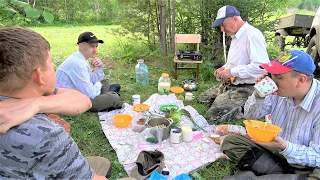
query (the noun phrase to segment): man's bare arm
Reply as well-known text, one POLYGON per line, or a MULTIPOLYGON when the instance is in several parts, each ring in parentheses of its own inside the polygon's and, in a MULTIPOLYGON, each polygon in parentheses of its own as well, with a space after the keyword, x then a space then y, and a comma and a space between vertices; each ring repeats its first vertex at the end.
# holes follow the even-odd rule
POLYGON ((91 108, 92 104, 89 98, 81 93, 75 90, 63 89, 58 89, 57 95, 44 96, 32 98, 16 99, 0 101, 0 133, 6 133, 10 128, 18 125, 32 118, 35 114, 40 113, 53 113, 65 115, 76 115, 86 111, 91 108))

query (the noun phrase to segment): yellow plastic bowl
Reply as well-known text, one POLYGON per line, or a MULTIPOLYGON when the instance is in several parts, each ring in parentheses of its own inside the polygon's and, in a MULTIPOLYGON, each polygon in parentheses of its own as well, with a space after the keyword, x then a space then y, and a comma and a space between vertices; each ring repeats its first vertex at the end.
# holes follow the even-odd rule
POLYGON ((120 128, 124 128, 128 127, 131 123, 133 119, 133 117, 127 114, 118 114, 114 116, 112 117, 114 118, 112 118, 116 127, 120 128))
POLYGON ((277 136, 279 132, 283 131, 282 130, 281 128, 275 125, 267 123, 267 124, 264 130, 265 122, 260 121, 256 120, 250 120, 251 122, 247 121, 249 120, 244 120, 244 122, 248 136, 253 139, 262 142, 269 142, 273 140, 273 138, 277 136), (256 125, 257 127, 253 126, 256 125))

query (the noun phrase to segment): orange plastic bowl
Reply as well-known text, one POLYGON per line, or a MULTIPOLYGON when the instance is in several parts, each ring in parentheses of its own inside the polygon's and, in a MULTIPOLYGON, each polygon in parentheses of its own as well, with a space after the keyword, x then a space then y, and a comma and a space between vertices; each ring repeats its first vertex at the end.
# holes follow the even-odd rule
POLYGON ((133 117, 127 114, 118 114, 114 116, 112 117, 114 118, 112 118, 116 127, 120 128, 124 128, 128 127, 131 123, 133 119, 133 117))
POLYGON ((174 86, 170 88, 170 91, 176 94, 180 94, 184 92, 184 89, 182 87, 174 86))
POLYGON ((146 104, 136 104, 132 106, 132 110, 136 112, 144 112, 149 110, 150 106, 146 104))
POLYGON ((283 131, 282 130, 281 128, 275 125, 267 123, 267 124, 264 130, 265 122, 260 121, 256 120, 250 120, 251 122, 247 121, 249 120, 244 120, 244 122, 248 136, 253 139, 262 142, 269 142, 273 140, 273 138, 277 136, 279 132, 283 131), (253 126, 256 125, 257 127, 253 126))

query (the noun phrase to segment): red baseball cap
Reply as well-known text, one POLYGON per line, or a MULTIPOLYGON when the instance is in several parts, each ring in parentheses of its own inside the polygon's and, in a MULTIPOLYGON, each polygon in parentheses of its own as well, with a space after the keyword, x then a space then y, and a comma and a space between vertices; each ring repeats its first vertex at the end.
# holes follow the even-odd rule
POLYGON ((268 71, 269 73, 274 74, 282 74, 287 72, 294 71, 293 70, 304 74, 309 76, 312 75, 315 70, 315 65, 313 60, 311 56, 303 51, 299 50, 289 50, 281 55, 273 61, 260 65, 260 67, 268 71))

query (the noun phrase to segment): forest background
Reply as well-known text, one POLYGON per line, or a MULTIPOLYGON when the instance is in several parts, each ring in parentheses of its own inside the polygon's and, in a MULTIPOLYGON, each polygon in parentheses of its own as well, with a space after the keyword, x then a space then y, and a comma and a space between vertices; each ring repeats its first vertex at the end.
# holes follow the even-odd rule
MULTIPOLYGON (((141 101, 145 100, 152 94, 157 92, 157 82, 162 72, 167 72, 173 76, 174 66, 172 59, 174 55, 174 34, 201 34, 202 40, 200 47, 204 62, 201 66, 199 88, 194 94, 196 99, 190 102, 185 102, 185 105, 192 105, 202 116, 209 107, 198 103, 196 98, 204 91, 218 83, 212 75, 216 67, 224 63, 222 36, 219 28, 212 28, 211 24, 214 20, 218 9, 227 4, 235 6, 241 13, 242 18, 261 30, 265 35, 268 45, 268 54, 272 60, 280 54, 279 48, 273 44, 274 36, 274 26, 278 18, 294 14, 301 14, 314 15, 316 10, 320 5, 320 0, 0 0, 0 27, 13 26, 24 26, 42 34, 50 43, 54 62, 57 67, 73 52, 77 50, 76 43, 79 33, 86 31, 91 31, 96 34, 98 38, 104 40, 105 44, 99 46, 98 55, 106 65, 105 71, 111 82, 117 82, 122 85, 121 94, 121 99, 125 102, 131 103, 131 95, 136 94, 141 94, 141 101), (135 77, 134 68, 136 60, 140 58, 144 59, 149 69, 150 84, 146 86, 141 86, 135 83, 135 77)), ((86 156, 98 155, 110 159, 113 167, 111 179, 115 179, 126 176, 124 169, 117 159, 115 152, 102 132, 100 123, 96 113, 86 113, 73 117, 63 116, 70 123, 72 131, 71 135, 78 145, 82 153, 86 156)), ((233 173, 235 166, 225 159, 220 159, 190 174, 193 179, 220 179, 233 173)), ((183 78, 195 77, 191 72, 181 72, 181 77, 177 80, 172 79, 172 85, 181 86, 183 78)), ((224 123, 243 125, 242 119, 224 123)), ((178 48, 193 49, 193 45, 178 48)), ((297 48, 286 45, 286 49, 297 48)), ((231 39, 227 37, 227 47, 231 39)), ((212 124, 220 124, 215 122, 208 122, 212 124)))

